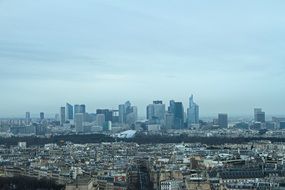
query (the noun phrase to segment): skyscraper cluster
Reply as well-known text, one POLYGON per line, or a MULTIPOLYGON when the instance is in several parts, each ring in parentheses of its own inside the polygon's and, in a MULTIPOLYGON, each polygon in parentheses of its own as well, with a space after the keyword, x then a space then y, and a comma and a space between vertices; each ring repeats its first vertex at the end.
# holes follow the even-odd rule
POLYGON ((128 101, 123 104, 120 104, 119 107, 119 122, 122 124, 129 124, 129 125, 133 124, 137 121, 138 117, 137 107, 136 106, 132 106, 130 102, 128 101))
POLYGON ((62 126, 67 122, 74 122, 75 127, 77 132, 83 132, 83 123, 85 122, 86 116, 86 106, 83 104, 79 105, 77 104, 73 106, 71 104, 67 103, 66 102, 66 106, 60 108, 60 125, 62 125, 62 126))
POLYGON ((148 105, 147 108, 147 117, 149 124, 158 124, 162 125, 162 128, 167 129, 182 129, 186 127, 190 127, 195 124, 199 124, 199 108, 198 104, 195 103, 193 99, 193 95, 191 95, 189 99, 189 107, 187 110, 187 114, 185 114, 184 107, 182 102, 177 102, 173 100, 170 100, 169 105, 167 111, 162 101, 153 101, 153 103, 148 105))
MULTIPOLYGON (((85 122, 95 122, 97 126, 101 126, 103 127, 110 123, 117 123, 123 125, 128 125, 130 126, 136 123, 138 119, 138 111, 137 107, 132 105, 130 101, 126 101, 125 103, 118 106, 118 110, 102 109, 97 109, 95 113, 87 113, 85 104, 78 105, 80 104, 72 105, 66 102, 66 106, 60 108, 60 125, 62 126, 66 123, 74 123, 75 128, 78 133, 84 132, 84 128, 85 122)), ((166 105, 160 100, 156 100, 154 101, 146 107, 147 124, 152 125, 159 125, 159 127, 154 126, 151 128, 172 129, 182 129, 188 126, 194 125, 199 123, 199 106, 195 103, 193 99, 193 95, 191 95, 189 99, 189 108, 187 109, 187 113, 185 113, 183 103, 170 100, 169 105, 167 110, 166 105)))
POLYGON ((85 128, 91 123, 95 125, 104 129, 109 130, 113 123, 118 123, 131 125, 135 123, 138 117, 137 114, 137 107, 130 105, 132 104, 128 101, 124 104, 119 105, 118 110, 104 109, 97 109, 95 113, 87 113, 85 104, 75 104, 74 106, 67 102, 65 107, 60 107, 59 121, 61 126, 73 124, 77 133, 82 133, 86 131, 85 128))
MULTIPOLYGON (((90 123, 95 122, 96 125, 107 129, 114 124, 131 126, 135 126, 138 119, 138 111, 137 107, 132 105, 130 101, 126 101, 125 103, 119 105, 117 110, 109 109, 97 109, 95 113, 87 113, 85 104, 80 104, 72 105, 66 102, 66 106, 60 108, 60 115, 59 113, 60 124, 63 126, 66 122, 74 124, 76 131, 80 133, 86 131, 84 130, 85 122, 90 123)), ((186 112, 182 102, 173 100, 170 100, 167 107, 164 102, 160 100, 155 100, 151 103, 146 106, 146 126, 150 129, 154 130, 159 129, 165 129, 163 130, 172 129, 176 129, 195 128, 200 126, 199 113, 199 106, 194 100, 194 96, 191 94, 189 98, 189 102, 186 112)), ((219 113, 217 118, 214 120, 213 124, 221 128, 228 128, 229 121, 228 120, 228 113, 219 113)), ((257 124, 265 124, 265 112, 260 108, 254 108, 254 122, 257 124)), ((26 122, 29 122, 30 118, 29 111, 26 114, 26 122)), ((44 118, 43 112, 41 113, 40 118, 44 118)))
MULTIPOLYGON (((54 121, 57 126, 62 126, 59 131, 70 131, 78 133, 95 133, 101 131, 113 131, 124 129, 146 130, 154 133, 158 131, 166 132, 169 130, 190 129, 197 130, 195 129, 221 128, 226 129, 236 125, 233 121, 229 121, 227 113, 219 113, 216 118, 214 118, 212 122, 204 121, 199 120, 199 105, 194 100, 194 96, 190 95, 187 109, 184 107, 182 102, 173 100, 169 100, 169 105, 167 105, 161 100, 155 100, 146 106, 146 120, 138 120, 138 110, 136 106, 132 105, 130 101, 126 101, 125 103, 118 105, 118 109, 113 109, 99 108, 94 111, 96 112, 87 113, 85 104, 77 104, 73 105, 67 102, 65 106, 60 107, 59 113, 56 116, 54 121)), ((266 122, 265 113, 261 108, 255 108, 253 118, 247 126, 240 122, 239 128, 249 128, 259 130, 269 128, 285 128, 284 119, 276 118, 273 121, 279 125, 274 126, 268 122, 266 122)), ((39 117, 31 118, 30 112, 26 112, 25 119, 21 120, 27 127, 27 131, 31 131, 28 126, 45 126, 49 122, 49 118, 45 119, 44 111, 39 113, 39 117)), ((13 128, 16 135, 18 128, 13 128)), ((37 132, 34 134, 42 134, 42 132, 37 132)))

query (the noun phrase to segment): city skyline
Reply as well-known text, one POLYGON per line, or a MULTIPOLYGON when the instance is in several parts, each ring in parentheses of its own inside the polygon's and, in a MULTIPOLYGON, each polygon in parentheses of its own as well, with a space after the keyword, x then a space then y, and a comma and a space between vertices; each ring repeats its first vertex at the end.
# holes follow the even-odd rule
MULTIPOLYGON (((184 102, 171 99, 167 101, 164 101, 160 99, 153 100, 151 104, 144 105, 144 107, 140 108, 134 103, 137 110, 143 110, 141 113, 137 111, 138 122, 140 120, 147 120, 151 121, 153 116, 158 117, 162 119, 162 115, 166 115, 169 113, 173 112, 171 105, 173 103, 182 103, 182 107, 184 114, 184 119, 186 123, 193 124, 198 124, 199 118, 208 120, 209 119, 215 119, 220 114, 227 114, 230 118, 234 119, 239 118, 247 119, 252 118, 252 120, 257 121, 256 116, 256 112, 264 113, 264 119, 270 119, 273 117, 281 117, 285 116, 281 114, 274 114, 262 112, 262 108, 258 107, 252 108, 250 112, 245 113, 242 115, 237 115, 227 112, 222 111, 214 113, 210 115, 206 115, 204 114, 200 115, 199 109, 200 105, 193 101, 194 96, 191 94, 188 99, 188 102, 184 104, 184 102), (158 111, 148 109, 155 105, 164 105, 159 107, 155 108, 158 111), (149 113, 151 113, 152 117, 149 117, 149 113), (191 112, 188 111, 194 108, 191 112), (193 117, 197 119, 193 120, 193 117), (165 108, 164 110, 160 108, 165 108), (197 109, 197 111, 193 111, 197 109), (158 114, 162 114, 161 116, 158 114)), ((73 104, 72 102, 68 102, 57 108, 60 109, 53 113, 48 113, 43 110, 39 112, 31 112, 27 109, 25 113, 18 116, 10 117, 5 118, 27 118, 40 118, 43 113, 48 118, 53 119, 57 114, 60 119, 63 113, 64 121, 73 120, 76 114, 76 113, 80 113, 99 114, 96 112, 103 110, 118 111, 116 112, 120 113, 121 106, 123 106, 126 104, 133 104, 128 100, 123 104, 114 105, 110 107, 97 107, 91 110, 89 105, 82 103, 78 104, 78 103, 73 104)), ((0 117, 1 119, 6 117, 0 117)), ((124 119, 118 119, 122 121, 124 119)))
POLYGON ((256 189, 285 190, 285 22, 285 0, 240 0, 236 1, 222 0, 146 0, 142 1, 94 0, 75 1, 65 0, 0 0, 0 185, 0 189, 111 190, 237 190, 256 189))
POLYGON ((283 51, 284 47, 285 15, 283 9, 285 2, 279 0, 273 2, 256 0, 250 1, 243 0, 230 3, 226 0, 210 1, 183 1, 179 2, 151 1, 137 2, 127 1, 121 2, 100 0, 79 2, 61 1, 38 1, 28 0, 24 2, 19 0, 11 1, 5 0, 0 2, 0 89, 0 117, 20 117, 27 111, 34 113, 42 112, 54 114, 58 112, 58 106, 67 102, 83 102, 89 106, 90 111, 100 108, 115 108, 118 103, 129 100, 139 107, 138 113, 145 115, 145 106, 157 98, 166 102, 173 99, 187 105, 189 93, 193 93, 200 107, 201 116, 210 116, 222 112, 231 115, 251 115, 252 109, 261 106, 268 114, 284 116, 285 68, 283 51))
MULTIPOLYGON (((254 117, 252 113, 254 109, 259 108, 266 110, 266 118, 269 118, 273 116, 285 116, 285 112, 277 112, 273 113, 269 112, 261 106, 258 106, 252 107, 244 112, 243 113, 229 112, 225 110, 220 109, 217 111, 212 111, 204 112, 203 107, 201 113, 200 110, 201 105, 199 100, 198 109, 198 115, 200 115, 200 118, 212 118, 217 116, 217 114, 222 113, 228 113, 230 118, 233 117, 254 117)), ((59 114, 60 112, 58 111, 60 107, 61 106, 66 108, 67 103, 73 107, 79 104, 71 101, 66 101, 66 102, 59 105, 56 105, 56 107, 52 108, 53 112, 49 112, 43 109, 34 110, 22 109, 20 109, 25 111, 23 113, 18 111, 16 111, 11 114, 4 114, 0 115, 0 118, 20 118, 24 117, 26 112, 29 112, 33 118, 37 118, 42 111, 48 118, 53 118, 55 114, 59 114)), ((184 112, 187 116, 188 118, 189 98, 184 98, 185 102, 178 99, 172 99, 166 100, 159 98, 156 99, 152 99, 149 103, 147 103, 144 105, 139 106, 136 102, 129 100, 124 100, 126 101, 130 101, 134 103, 138 109, 138 117, 141 119, 146 119, 147 117, 146 109, 150 102, 157 101, 158 100, 163 102, 166 106, 166 112, 170 101, 172 100, 176 101, 181 102, 185 108, 184 112)), ((118 110, 118 107, 119 103, 113 105, 104 103, 105 104, 94 103, 88 104, 83 101, 83 105, 86 105, 86 111, 89 113, 96 113, 97 108, 98 109, 103 109, 118 110), (96 105, 103 105, 102 107, 98 106, 96 105)), ((195 99, 200 99, 195 96, 195 99)), ((192 93, 190 97, 191 99, 192 93)), ((196 100, 195 103, 196 105, 196 100)))

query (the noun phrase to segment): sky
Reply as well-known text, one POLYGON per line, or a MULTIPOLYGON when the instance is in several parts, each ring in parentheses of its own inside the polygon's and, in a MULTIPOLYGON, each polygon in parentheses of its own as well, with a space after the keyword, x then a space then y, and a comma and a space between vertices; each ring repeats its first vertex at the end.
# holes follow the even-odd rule
POLYGON ((194 100, 200 107, 200 116, 215 115, 220 112, 232 115, 253 115, 253 107, 261 107, 267 113, 272 114, 285 115, 285 0, 166 0, 146 0, 142 1, 132 0, 16 0, 0 0, 0 117, 24 117, 26 111, 30 111, 32 115, 38 115, 42 111, 48 114, 59 113, 59 106, 64 106, 66 102, 74 104, 86 103, 88 112, 94 112, 98 108, 116 109, 118 104, 129 100, 139 108, 139 115, 145 116, 145 106, 155 100, 163 100, 167 105, 170 99, 183 102, 186 109, 189 95, 194 93, 194 100))

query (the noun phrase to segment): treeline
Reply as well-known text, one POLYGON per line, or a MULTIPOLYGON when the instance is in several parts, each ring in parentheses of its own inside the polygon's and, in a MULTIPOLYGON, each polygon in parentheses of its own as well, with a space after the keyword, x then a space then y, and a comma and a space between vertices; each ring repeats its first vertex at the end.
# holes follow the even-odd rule
POLYGON ((155 144, 160 143, 183 143, 181 142, 188 143, 200 143, 210 145, 221 145, 226 143, 233 144, 239 144, 253 141, 264 140, 269 140, 273 142, 285 142, 285 138, 279 139, 281 138, 274 138, 254 137, 249 138, 241 137, 234 138, 226 137, 190 137, 186 135, 174 136, 151 135, 150 135, 138 135, 134 138, 126 141, 133 142, 135 142, 139 144, 147 144, 151 143, 155 144))
POLYGON ((93 143, 110 142, 114 141, 115 139, 109 136, 102 134, 93 134, 81 135, 77 135, 73 134, 75 135, 66 135, 56 136, 52 136, 48 138, 32 137, 34 136, 24 137, 16 137, 4 138, 0 138, 0 144, 9 146, 12 145, 17 145, 19 141, 20 142, 27 142, 27 146, 34 145, 42 145, 52 143, 58 143, 56 144, 64 143, 68 141, 79 144, 89 143, 93 143))
POLYGON ((49 179, 39 179, 23 176, 18 176, 14 177, 0 177, 0 189, 3 190, 47 190, 62 190, 66 187, 64 185, 60 185, 49 179))
POLYGON ((88 134, 86 135, 71 135, 53 136, 49 138, 29 137, 18 137, 4 138, 0 138, 0 144, 9 146, 12 145, 17 145, 18 142, 27 142, 28 146, 33 145, 42 145, 52 143, 62 144, 68 141, 78 144, 92 143, 111 142, 119 141, 130 142, 135 142, 139 144, 146 144, 153 143, 151 144, 164 143, 179 143, 183 142, 188 143, 200 143, 210 145, 219 145, 227 143, 233 144, 237 144, 261 140, 269 140, 272 142, 285 142, 285 138, 278 138, 270 137, 272 138, 260 137, 239 137, 235 138, 225 137, 190 137, 186 135, 175 136, 155 135, 151 135, 137 134, 134 138, 128 139, 116 139, 112 137, 102 134, 88 134))

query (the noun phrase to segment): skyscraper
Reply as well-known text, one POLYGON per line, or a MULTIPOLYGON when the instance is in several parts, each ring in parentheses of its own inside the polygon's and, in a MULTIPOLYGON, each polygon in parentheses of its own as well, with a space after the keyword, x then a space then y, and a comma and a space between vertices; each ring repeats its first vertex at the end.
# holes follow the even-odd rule
POLYGON ((75 106, 74 104, 74 117, 75 119, 75 115, 78 113, 80 113, 80 105, 76 104, 75 106))
POLYGON ((81 104, 80 107, 80 113, 86 113, 86 108, 85 104, 81 104))
POLYGON ((112 110, 112 123, 118 123, 119 121, 119 110, 112 110))
POLYGON ((137 120, 138 115, 137 108, 136 106, 130 106, 126 111, 126 124, 130 125, 134 124, 137 120))
POLYGON ((125 123, 125 105, 124 104, 120 104, 118 108, 119 110, 119 123, 122 123, 120 124, 125 123))
POLYGON ((259 122, 264 123, 265 121, 265 112, 263 112, 261 108, 255 108, 254 111, 254 120, 255 122, 259 122))
POLYGON ((105 115, 103 114, 96 114, 96 124, 99 126, 103 127, 105 123, 106 119, 105 121, 105 115))
POLYGON ((86 112, 86 108, 85 104, 81 104, 81 105, 76 104, 75 106, 74 104, 74 117, 75 119, 75 115, 78 113, 83 113, 84 117, 84 121, 86 121, 86 116, 87 118, 86 114, 87 116, 86 112))
POLYGON ((81 133, 84 132, 83 126, 84 120, 84 114, 82 113, 76 113, 74 119, 75 128, 77 133, 81 133))
POLYGON ((226 114, 221 113, 219 114, 218 115, 218 123, 219 127, 223 128, 227 128, 228 126, 228 115, 226 114))
POLYGON ((171 100, 170 103, 170 105, 168 109, 170 114, 171 112, 174 116, 174 128, 177 129, 182 129, 184 126, 184 110, 182 102, 176 102, 173 100, 171 100))
POLYGON ((170 100, 170 104, 168 108, 168 110, 170 113, 174 113, 175 111, 175 101, 174 100, 170 100))
POLYGON ((124 103, 126 104, 123 104, 119 105, 119 122, 122 123, 128 124, 130 125, 136 122, 137 120, 137 107, 135 106, 131 106, 131 104, 128 100, 127 102, 124 103))
POLYGON ((81 105, 76 104, 75 106, 74 104, 74 115, 77 113, 86 113, 86 108, 85 104, 81 104, 81 105))
POLYGON ((189 99, 189 107, 187 111, 187 119, 188 125, 194 124, 198 124, 199 122, 199 107, 193 100, 193 95, 191 95, 189 99))
POLYGON ((73 106, 71 105, 72 104, 66 103, 66 119, 69 120, 73 120, 74 117, 73 112, 73 106))
POLYGON ((40 119, 41 121, 44 120, 44 112, 40 112, 40 119))
POLYGON ((165 115, 165 129, 173 129, 174 127, 174 114, 169 112, 168 111, 165 115))
POLYGON ((105 117, 105 121, 112 121, 113 123, 113 111, 108 109, 97 109, 96 112, 96 114, 104 114, 105 117))
POLYGON ((63 125, 64 124, 66 120, 65 115, 65 107, 61 107, 60 110, 60 125, 63 125))
POLYGON ((174 117, 175 127, 179 129, 182 129, 184 126, 184 110, 182 102, 175 102, 175 110, 174 117))
POLYGON ((162 101, 153 101, 153 104, 149 104, 147 107, 147 119, 150 121, 154 121, 152 122, 157 121, 159 123, 163 123, 165 118, 165 103, 164 105, 162 101))
POLYGON ((30 112, 26 112, 25 120, 26 124, 30 124, 31 121, 30 112))

